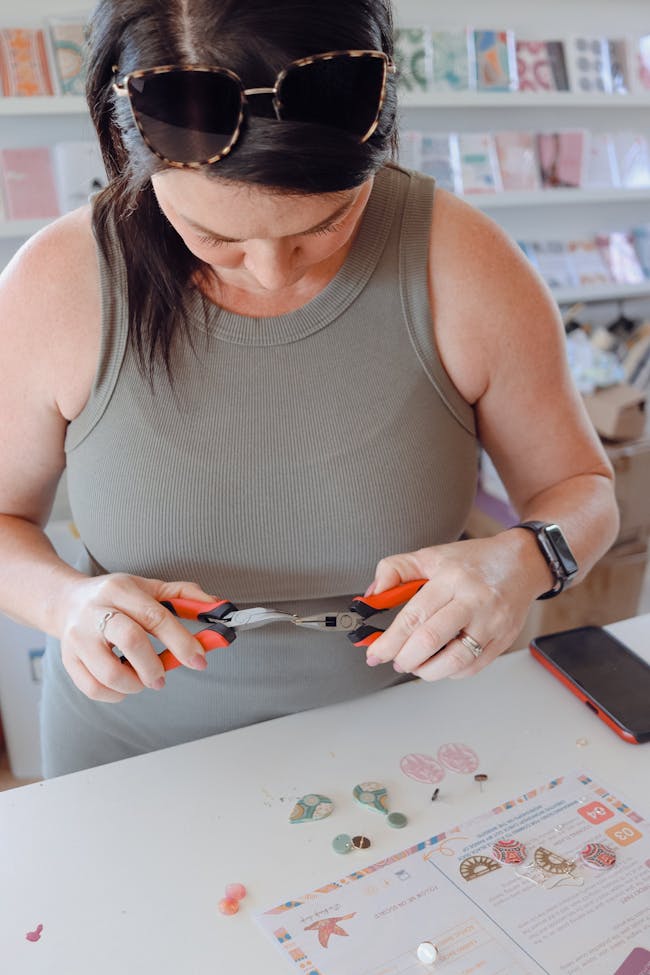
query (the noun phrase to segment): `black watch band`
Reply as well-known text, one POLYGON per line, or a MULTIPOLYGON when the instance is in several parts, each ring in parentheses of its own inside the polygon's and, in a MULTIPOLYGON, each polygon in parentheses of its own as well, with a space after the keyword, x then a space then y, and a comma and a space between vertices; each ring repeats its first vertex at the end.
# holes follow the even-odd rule
POLYGON ((578 572, 578 566, 574 556, 563 533, 557 524, 538 521, 527 521, 513 526, 531 531, 535 535, 538 546, 547 563, 555 581, 552 588, 536 598, 543 599, 552 598, 562 592, 578 572))

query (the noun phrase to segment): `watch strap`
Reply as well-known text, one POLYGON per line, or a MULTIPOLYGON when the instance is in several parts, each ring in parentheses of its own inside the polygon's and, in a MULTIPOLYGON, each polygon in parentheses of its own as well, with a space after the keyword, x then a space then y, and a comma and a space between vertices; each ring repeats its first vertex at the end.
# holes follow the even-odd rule
POLYGON ((553 598, 562 592, 570 580, 570 576, 566 572, 560 560, 556 557, 551 545, 547 542, 544 533, 551 523, 531 520, 512 526, 514 528, 522 528, 528 530, 534 534, 539 548, 544 557, 555 580, 553 587, 537 597, 538 601, 553 598))

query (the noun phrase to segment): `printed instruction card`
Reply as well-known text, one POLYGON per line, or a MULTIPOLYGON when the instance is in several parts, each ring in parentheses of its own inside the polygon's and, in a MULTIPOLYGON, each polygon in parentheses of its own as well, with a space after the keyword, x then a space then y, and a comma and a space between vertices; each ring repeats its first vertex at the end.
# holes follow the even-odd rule
POLYGON ((423 975, 428 971, 448 975, 579 975, 650 975, 650 827, 641 815, 586 774, 576 773, 550 782, 457 827, 271 909, 256 919, 286 958, 293 971, 305 975, 423 975), (431 966, 418 959, 418 948, 426 942, 435 947, 436 960, 431 966))

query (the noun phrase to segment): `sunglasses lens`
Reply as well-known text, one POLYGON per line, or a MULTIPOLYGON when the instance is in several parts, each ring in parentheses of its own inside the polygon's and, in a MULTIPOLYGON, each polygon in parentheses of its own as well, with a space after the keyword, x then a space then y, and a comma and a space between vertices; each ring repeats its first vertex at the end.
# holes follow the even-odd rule
POLYGON ((239 122, 242 104, 241 90, 236 81, 226 74, 215 71, 172 70, 167 72, 129 78, 128 88, 134 112, 144 137, 154 151, 169 161, 185 164, 192 163, 203 163, 220 155, 232 144, 239 122))
POLYGON ((362 138, 367 135, 375 122, 379 113, 386 72, 386 64, 383 58, 367 54, 357 55, 341 54, 330 57, 318 58, 303 65, 293 65, 283 78, 278 91, 279 113, 283 119, 316 123, 345 130, 362 138))

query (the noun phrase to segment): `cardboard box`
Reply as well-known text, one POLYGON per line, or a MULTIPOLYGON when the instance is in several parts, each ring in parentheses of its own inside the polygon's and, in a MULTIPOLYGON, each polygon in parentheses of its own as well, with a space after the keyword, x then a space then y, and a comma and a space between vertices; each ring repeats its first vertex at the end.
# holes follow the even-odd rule
MULTIPOLYGON (((623 443, 602 442, 614 469, 616 479, 615 492, 620 515, 620 528, 615 545, 636 539, 643 534, 650 535, 650 434, 635 441, 623 443)), ((496 532, 517 523, 519 518, 507 499, 505 489, 496 482, 496 471, 491 470, 491 466, 486 460, 485 467, 488 474, 487 482, 490 493, 486 491, 483 476, 476 497, 475 506, 470 516, 466 530, 471 537, 482 537, 496 532)), ((482 458, 482 472, 485 463, 482 458)))
POLYGON ((648 538, 644 535, 613 548, 594 567, 585 580, 550 600, 536 601, 530 609, 526 623, 511 649, 525 648, 533 637, 586 625, 602 626, 638 615, 648 559, 648 538))
POLYGON ((650 436, 633 442, 621 444, 604 444, 606 450, 615 472, 616 478, 615 490, 620 514, 620 529, 616 544, 634 540, 643 534, 650 535, 650 436))
MULTIPOLYGON (((604 625, 637 615, 648 561, 648 535, 643 531, 625 542, 614 546, 594 567, 585 580, 550 600, 535 601, 529 611, 525 625, 508 650, 515 650, 525 648, 533 637, 585 625, 604 625)), ((474 507, 466 526, 465 534, 469 537, 489 537, 503 530, 504 526, 498 517, 474 507)))
POLYGON ((585 406, 595 428, 601 437, 614 441, 633 440, 643 437, 646 421, 646 394, 639 389, 625 384, 622 384, 598 390, 593 394, 584 397, 585 406))

